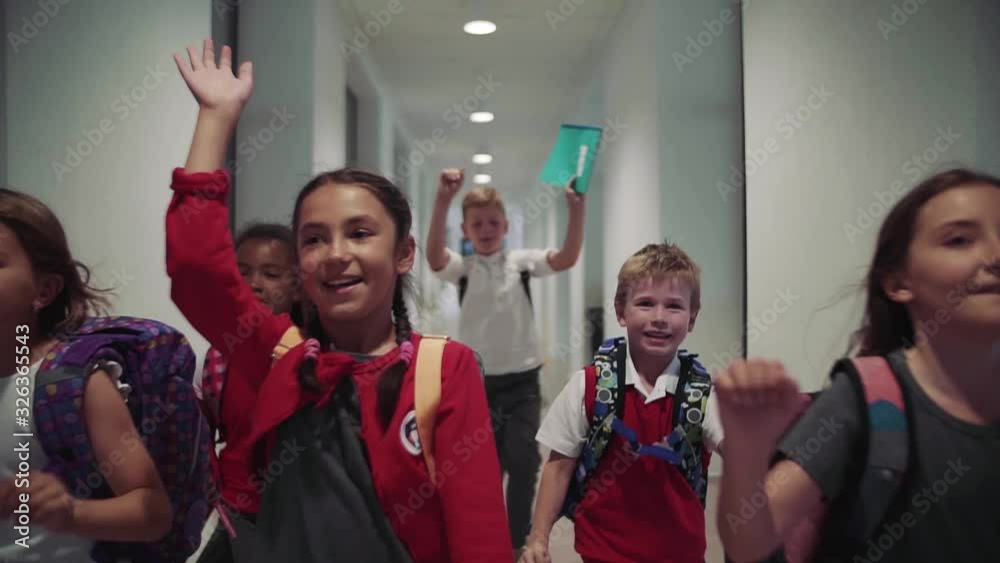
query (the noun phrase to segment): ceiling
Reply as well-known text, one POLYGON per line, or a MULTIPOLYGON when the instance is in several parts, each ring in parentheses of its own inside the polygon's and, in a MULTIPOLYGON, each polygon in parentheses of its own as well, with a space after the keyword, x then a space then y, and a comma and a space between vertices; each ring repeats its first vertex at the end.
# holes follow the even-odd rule
MULTIPOLYGON (((486 36, 467 35, 461 27, 479 10, 466 0, 397 0, 403 10, 381 28, 368 50, 398 108, 402 122, 413 139, 430 139, 436 129, 440 129, 432 160, 434 169, 446 166, 465 167, 468 186, 475 171, 492 174, 492 184, 504 193, 515 196, 537 187, 537 178, 553 144, 560 124, 576 107, 577 91, 590 82, 591 62, 597 55, 625 5, 625 0, 503 0, 480 2, 482 16, 497 23, 497 32, 486 36), (450 108, 471 96, 468 102, 497 115, 490 124, 473 124, 450 108), (470 157, 479 150, 494 154, 492 164, 475 166, 470 157), (545 12, 559 13, 560 2, 569 17, 552 26, 545 12), (481 80, 494 82, 493 94, 480 87, 484 100, 474 97, 481 80)), ((375 20, 374 12, 383 12, 383 22, 389 0, 343 0, 361 24, 375 20)))

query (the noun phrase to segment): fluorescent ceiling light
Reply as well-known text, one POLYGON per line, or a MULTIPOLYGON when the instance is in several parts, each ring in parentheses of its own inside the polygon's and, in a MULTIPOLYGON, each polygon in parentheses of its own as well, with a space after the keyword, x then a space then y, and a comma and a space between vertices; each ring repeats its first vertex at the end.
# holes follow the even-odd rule
POLYGON ((479 153, 474 155, 473 155, 472 159, 474 164, 482 165, 489 164, 493 161, 493 156, 488 153, 479 153))
POLYGON ((470 114, 470 121, 474 123, 488 123, 494 121, 494 114, 486 111, 476 112, 470 114))
POLYGON ((491 182, 492 178, 490 174, 475 174, 474 179, 475 184, 487 184, 491 182))
POLYGON ((463 25, 463 30, 470 35, 486 35, 494 33, 496 31, 497 27, 494 22, 486 20, 472 20, 463 25))

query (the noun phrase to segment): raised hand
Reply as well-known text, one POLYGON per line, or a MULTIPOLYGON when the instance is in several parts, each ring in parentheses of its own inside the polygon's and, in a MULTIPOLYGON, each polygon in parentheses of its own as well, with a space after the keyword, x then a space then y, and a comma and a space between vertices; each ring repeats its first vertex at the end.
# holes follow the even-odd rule
POLYGON ((464 180, 464 170, 455 168, 446 168, 441 171, 439 182, 438 197, 446 201, 450 202, 462 187, 464 180))
POLYGON ((788 375, 780 362, 752 358, 745 360, 736 360, 713 377, 721 422, 725 431, 726 458, 735 447, 745 452, 754 452, 769 456, 776 446, 777 442, 788 427, 803 411, 809 402, 799 391, 798 384, 788 375))
POLYGON ((182 55, 174 53, 174 59, 181 74, 190 90, 202 109, 219 113, 231 118, 237 118, 250 97, 253 85, 252 72, 252 63, 248 60, 239 65, 238 74, 234 75, 232 67, 232 52, 229 46, 223 46, 217 65, 212 39, 204 39, 203 52, 199 55, 195 46, 188 46, 187 50, 190 66, 182 55))
POLYGON ((578 193, 575 189, 578 178, 574 176, 567 184, 564 190, 568 206, 570 210, 578 209, 582 209, 585 201, 585 197, 584 194, 578 193))

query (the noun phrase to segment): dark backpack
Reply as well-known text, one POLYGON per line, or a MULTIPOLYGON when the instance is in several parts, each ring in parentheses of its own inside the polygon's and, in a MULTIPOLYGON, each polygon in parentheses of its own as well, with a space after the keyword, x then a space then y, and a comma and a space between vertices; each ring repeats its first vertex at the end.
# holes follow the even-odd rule
MULTIPOLYGON (((527 270, 520 270, 520 279, 522 287, 525 293, 530 305, 533 305, 530 287, 530 283, 531 273, 527 270)), ((459 304, 461 307, 468 285, 468 275, 464 275, 458 280, 459 304)))
POLYGON ((678 350, 681 372, 676 389, 674 412, 674 430, 659 443, 650 445, 638 443, 636 432, 623 423, 627 350, 624 337, 607 339, 594 356, 594 364, 585 368, 588 389, 584 401, 590 421, 589 435, 580 456, 560 514, 572 520, 579 505, 585 498, 587 482, 600 463, 614 434, 620 435, 629 443, 634 454, 654 456, 675 465, 692 487, 704 506, 707 493, 707 465, 704 461, 703 435, 702 426, 711 388, 711 379, 707 371, 696 359, 697 355, 678 350))
POLYGON ((173 513, 172 528, 161 541, 149 543, 97 542, 90 556, 99 563, 112 562, 123 558, 145 563, 181 563, 197 550, 214 492, 209 457, 212 441, 207 424, 197 404, 192 385, 196 358, 185 337, 173 328, 153 320, 125 317, 100 317, 87 319, 77 331, 64 335, 42 363, 37 374, 33 402, 39 441, 50 461, 42 470, 59 476, 71 494, 79 498, 101 499, 113 496, 109 484, 99 468, 86 431, 83 401, 87 378, 104 362, 113 361, 122 367, 121 388, 136 428, 157 468, 171 502, 173 513))
MULTIPOLYGON (((801 522, 783 538, 783 547, 764 562, 769 563, 800 563, 842 560, 872 537, 899 494, 910 462, 909 424, 906 396, 896 374, 885 358, 877 356, 842 359, 836 363, 831 374, 843 373, 851 378, 868 431, 863 444, 859 448, 864 460, 858 460, 848 482, 856 484, 853 489, 847 489, 831 505, 823 505, 801 522)), ((810 400, 820 393, 811 393, 810 400)))

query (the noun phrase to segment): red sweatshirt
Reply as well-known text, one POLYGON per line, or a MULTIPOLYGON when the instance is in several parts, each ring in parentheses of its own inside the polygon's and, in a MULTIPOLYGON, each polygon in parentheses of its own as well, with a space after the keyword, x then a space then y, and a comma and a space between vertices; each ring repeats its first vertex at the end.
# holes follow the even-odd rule
MULTIPOLYGON (((454 342, 447 344, 442 362, 441 398, 435 430, 436 487, 429 481, 421 451, 414 448, 412 414, 414 403, 414 358, 407 372, 393 419, 384 432, 377 418, 374 379, 398 357, 398 349, 372 361, 352 366, 349 373, 355 380, 361 406, 362 437, 368 450, 376 494, 398 537, 404 542, 416 563, 511 561, 511 547, 502 492, 501 477, 483 383, 475 356, 467 346, 454 342)), ((264 456, 254 456, 250 446, 272 443, 277 426, 312 398, 299 387, 295 373, 305 351, 301 345, 290 351, 271 369, 271 352, 291 323, 287 315, 276 316, 259 303, 239 273, 228 225, 227 193, 230 179, 225 171, 190 174, 176 168, 173 175, 174 196, 167 214, 167 270, 172 279, 172 298, 194 327, 230 359, 231 376, 245 378, 259 398, 251 435, 237 442, 243 445, 235 455, 248 462, 240 474, 250 476, 267 462, 268 447, 264 456)), ((321 367, 332 369, 347 361, 341 353, 321 354, 321 367)), ((410 338, 417 347, 419 334, 410 338)))
POLYGON ((248 470, 251 464, 247 454, 251 445, 245 442, 250 433, 257 391, 246 377, 231 376, 226 355, 212 347, 207 353, 202 376, 202 408, 210 420, 210 427, 221 429, 225 444, 217 457, 213 448, 212 464, 221 497, 227 505, 245 513, 256 513, 258 509, 258 487, 251 480, 248 470))
MULTIPOLYGON (((587 485, 587 491, 575 516, 575 547, 585 563, 635 563, 640 562, 703 563, 706 549, 705 512, 696 494, 676 466, 652 456, 634 457, 622 437, 615 433, 587 485)), ((646 404, 645 399, 632 385, 625 388, 624 423, 637 433, 639 442, 650 444, 658 442, 674 428, 673 419, 676 396, 669 394, 663 398, 646 404)), ((588 379, 586 404, 593 404, 593 388, 588 379)), ((706 450, 705 464, 711 461, 706 450)))
MULTIPOLYGON (((266 375, 271 362, 271 352, 292 323, 288 315, 276 316, 257 299, 239 272, 229 226, 227 199, 229 176, 224 171, 187 175, 177 168, 173 177, 174 195, 166 216, 167 270, 172 282, 171 298, 195 329, 229 360, 230 380, 241 379, 240 383, 228 386, 226 401, 231 405, 255 405, 258 388, 266 375)), ((243 512, 255 513, 259 510, 260 490, 253 481, 250 443, 246 441, 251 424, 239 424, 227 429, 227 447, 220 453, 219 468, 221 475, 220 491, 226 503, 243 512)))

